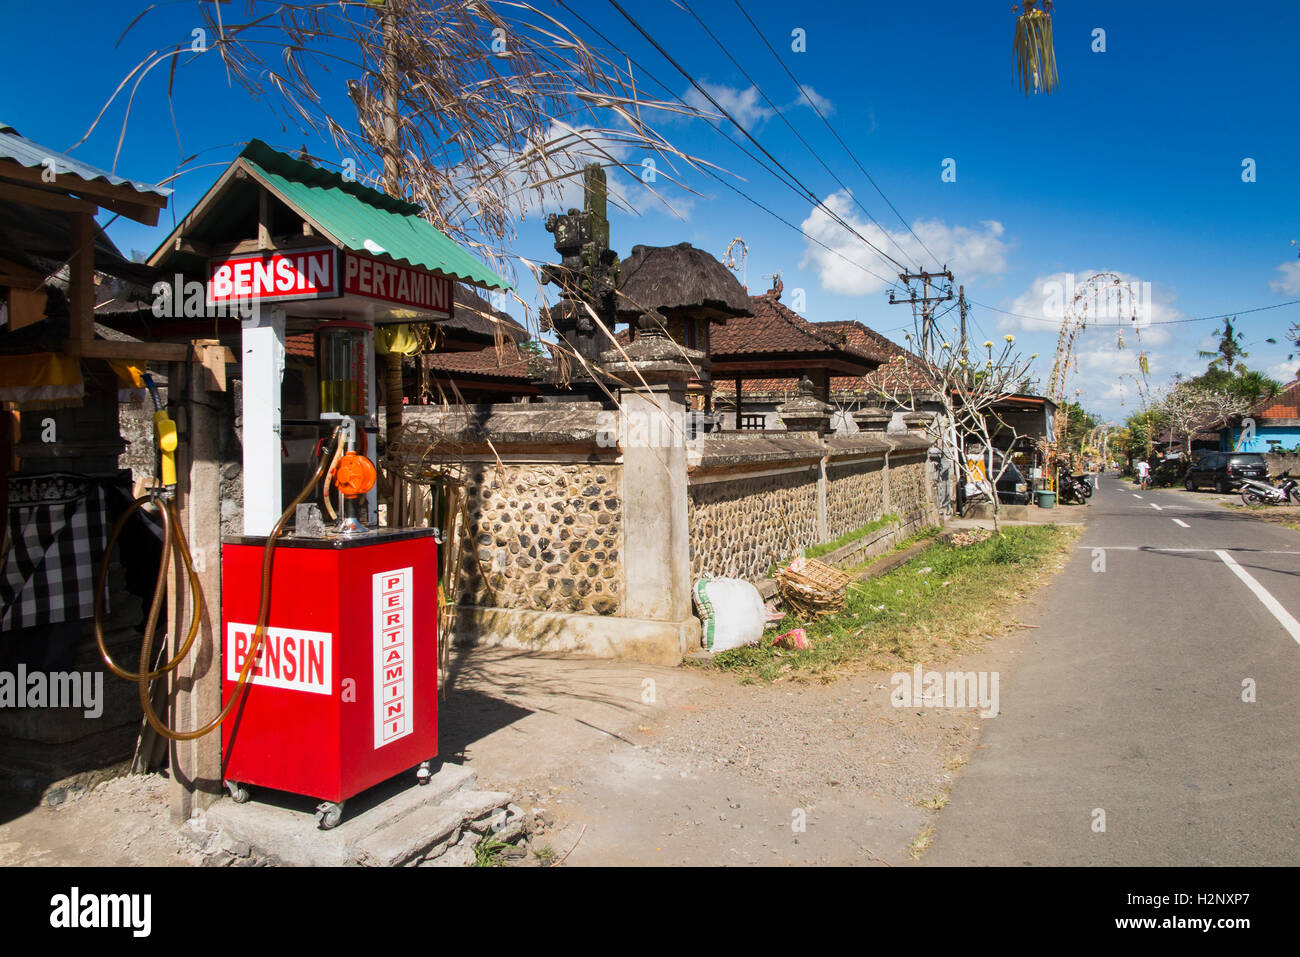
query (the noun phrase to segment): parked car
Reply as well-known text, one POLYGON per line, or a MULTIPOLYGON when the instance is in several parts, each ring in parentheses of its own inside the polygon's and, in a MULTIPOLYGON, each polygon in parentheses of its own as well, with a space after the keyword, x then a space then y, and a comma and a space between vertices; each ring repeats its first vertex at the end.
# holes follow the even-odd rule
POLYGON ((1184 481, 1185 488, 1192 492, 1204 486, 1211 486, 1222 495, 1238 488, 1245 479, 1263 480, 1267 478, 1267 465, 1264 456, 1259 453, 1209 453, 1189 468, 1184 481))

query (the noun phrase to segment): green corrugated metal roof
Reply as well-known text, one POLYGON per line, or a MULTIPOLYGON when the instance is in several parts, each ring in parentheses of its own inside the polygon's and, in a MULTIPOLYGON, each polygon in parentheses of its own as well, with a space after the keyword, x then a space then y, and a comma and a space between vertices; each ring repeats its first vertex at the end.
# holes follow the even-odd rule
POLYGON ((451 278, 487 288, 511 288, 506 281, 420 216, 420 208, 280 152, 254 138, 240 155, 249 166, 281 198, 346 248, 363 253, 386 255, 395 260, 443 274, 451 278))

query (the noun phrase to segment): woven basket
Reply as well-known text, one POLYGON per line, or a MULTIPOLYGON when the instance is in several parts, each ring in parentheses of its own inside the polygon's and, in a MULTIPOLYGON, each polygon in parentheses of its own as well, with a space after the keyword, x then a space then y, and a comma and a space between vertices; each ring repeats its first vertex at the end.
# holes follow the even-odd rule
POLYGON ((815 618, 841 610, 845 603, 847 586, 853 578, 838 569, 814 559, 801 559, 779 571, 776 576, 778 590, 787 607, 802 617, 815 618))

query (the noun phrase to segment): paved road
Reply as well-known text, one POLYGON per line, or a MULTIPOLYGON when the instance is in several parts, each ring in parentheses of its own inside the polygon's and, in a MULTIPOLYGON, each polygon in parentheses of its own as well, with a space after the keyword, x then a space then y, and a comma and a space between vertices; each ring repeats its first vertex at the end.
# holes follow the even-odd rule
POLYGON ((1089 507, 1089 524, 1071 561, 1043 600, 1043 615, 1020 664, 1000 682, 1001 714, 985 726, 983 739, 941 813, 926 864, 1300 865, 1300 622, 1300 533, 1241 516, 1181 491, 1136 491, 1129 483, 1104 477, 1089 507), (1254 682, 1256 701, 1243 702, 1243 681, 1254 682), (1255 583, 1254 591, 1228 562, 1255 583), (1094 829, 1103 810, 1105 831, 1094 829))

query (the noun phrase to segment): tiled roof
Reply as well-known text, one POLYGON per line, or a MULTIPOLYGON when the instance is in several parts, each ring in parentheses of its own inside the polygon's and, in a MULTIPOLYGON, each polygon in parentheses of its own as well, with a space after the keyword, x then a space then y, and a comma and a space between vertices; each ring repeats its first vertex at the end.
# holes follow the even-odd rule
MULTIPOLYGON (((773 378, 745 379, 743 383, 743 394, 747 397, 772 396, 786 397, 797 394, 799 381, 797 377, 789 378, 773 378)), ((830 382, 832 396, 849 394, 858 395, 871 395, 878 394, 860 377, 832 376, 830 382)), ((734 380, 730 378, 714 379, 714 395, 733 395, 735 391, 734 380)))
POLYGON ((520 350, 513 341, 507 340, 499 351, 490 346, 481 350, 460 352, 430 353, 422 357, 426 369, 436 374, 468 374, 526 381, 531 378, 534 370, 548 362, 545 358, 532 356, 520 350))
POLYGON ((1300 418, 1300 378, 1286 386, 1277 396, 1263 400, 1252 409, 1250 415, 1262 419, 1295 419, 1300 418))
POLYGON ((853 347, 842 330, 828 327, 839 324, 809 322, 779 301, 780 287, 758 296, 749 297, 754 316, 731 319, 724 325, 715 326, 710 333, 710 354, 715 357, 770 354, 799 353, 830 355, 837 353, 871 360, 875 357, 853 347))
POLYGON ((883 364, 895 356, 907 354, 905 349, 859 321, 853 320, 818 323, 820 327, 844 334, 849 345, 857 351, 873 358, 883 364))

